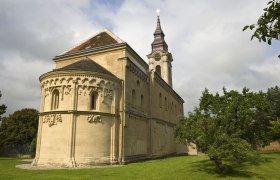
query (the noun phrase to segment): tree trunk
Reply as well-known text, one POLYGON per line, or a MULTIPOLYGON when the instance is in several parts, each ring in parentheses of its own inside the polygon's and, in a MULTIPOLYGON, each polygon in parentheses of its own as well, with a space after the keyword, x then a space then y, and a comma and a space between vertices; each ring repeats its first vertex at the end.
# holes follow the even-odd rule
POLYGON ((219 170, 220 171, 224 170, 223 169, 222 159, 221 161, 221 159, 217 159, 215 158, 213 159, 216 166, 219 170))

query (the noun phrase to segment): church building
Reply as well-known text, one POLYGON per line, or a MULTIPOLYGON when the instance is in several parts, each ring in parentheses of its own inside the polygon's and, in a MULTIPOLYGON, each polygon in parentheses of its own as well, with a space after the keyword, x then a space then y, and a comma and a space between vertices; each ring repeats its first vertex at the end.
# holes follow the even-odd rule
POLYGON ((172 89, 172 65, 173 59, 164 38, 164 34, 161 28, 160 19, 158 15, 156 28, 150 54, 147 55, 149 65, 124 41, 106 29, 87 40, 73 47, 64 53, 54 57, 55 69, 40 76, 41 90, 41 101, 37 142, 36 156, 32 164, 34 166, 72 167, 82 167, 95 165, 116 164, 124 164, 129 162, 166 156, 176 154, 175 127, 183 113, 183 106, 184 100, 172 89))

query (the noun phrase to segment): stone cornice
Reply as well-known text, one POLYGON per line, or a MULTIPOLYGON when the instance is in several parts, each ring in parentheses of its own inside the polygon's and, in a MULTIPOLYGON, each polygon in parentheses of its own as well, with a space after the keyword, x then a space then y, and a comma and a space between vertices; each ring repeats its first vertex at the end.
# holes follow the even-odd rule
POLYGON ((72 76, 89 77, 94 77, 103 78, 114 81, 118 82, 122 81, 116 77, 115 77, 108 75, 95 72, 85 71, 80 71, 74 70, 72 71, 52 71, 44 74, 39 77, 40 82, 44 80, 46 78, 51 78, 59 76, 72 76))
POLYGON ((56 114, 61 114, 61 115, 65 114, 69 114, 84 115, 96 114, 97 115, 103 115, 112 116, 119 117, 119 114, 113 114, 104 112, 96 111, 82 111, 76 110, 78 111, 68 110, 58 111, 60 110, 56 111, 51 111, 41 112, 40 111, 39 116, 49 115, 56 114))
POLYGON ((132 49, 127 43, 126 45, 128 52, 129 52, 137 59, 139 63, 145 67, 145 69, 148 69, 149 67, 147 63, 132 49))
POLYGON ((138 77, 144 81, 144 82, 148 82, 148 75, 142 72, 142 70, 140 70, 138 66, 133 63, 135 62, 133 62, 127 57, 126 59, 128 62, 126 66, 127 69, 133 73, 138 77))
POLYGON ((175 127, 176 125, 177 124, 173 123, 157 118, 151 117, 152 120, 165 124, 169 125, 170 126, 175 127))
POLYGON ((133 115, 139 117, 148 118, 148 117, 147 113, 146 113, 139 111, 130 109, 125 111, 127 114, 133 115))
POLYGON ((99 47, 95 48, 85 49, 80 51, 64 54, 56 56, 53 59, 55 62, 70 59, 74 57, 83 57, 88 56, 94 54, 105 52, 118 50, 123 49, 126 47, 127 43, 120 43, 116 44, 113 44, 99 47))
POLYGON ((173 96, 174 97, 183 103, 184 103, 184 101, 174 90, 174 89, 169 86, 157 73, 153 72, 153 76, 155 81, 156 81, 166 90, 172 94, 173 96))

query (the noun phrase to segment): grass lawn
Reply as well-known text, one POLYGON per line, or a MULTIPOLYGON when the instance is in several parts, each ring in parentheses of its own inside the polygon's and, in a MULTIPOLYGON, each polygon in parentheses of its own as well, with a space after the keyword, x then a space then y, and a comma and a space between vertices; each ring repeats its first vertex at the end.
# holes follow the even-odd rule
POLYGON ((27 170, 15 168, 16 164, 24 163, 15 158, 0 158, 0 180, 23 179, 99 179, 142 179, 168 179, 172 180, 179 179, 243 179, 280 179, 280 151, 276 152, 270 152, 262 153, 260 159, 257 161, 253 159, 242 164, 231 170, 225 174, 217 174, 215 168, 211 161, 209 161, 207 156, 186 156, 174 157, 157 160, 153 160, 137 163, 129 164, 125 166, 105 168, 79 169, 67 169, 45 170, 27 170))

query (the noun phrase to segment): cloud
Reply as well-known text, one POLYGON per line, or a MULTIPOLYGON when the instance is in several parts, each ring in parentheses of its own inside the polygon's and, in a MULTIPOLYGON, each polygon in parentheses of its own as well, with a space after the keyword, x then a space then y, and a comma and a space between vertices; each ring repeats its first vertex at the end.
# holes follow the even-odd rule
POLYGON ((151 52, 151 44, 153 40, 153 33, 156 27, 156 8, 161 9, 161 23, 169 49, 173 56, 173 82, 174 88, 185 100, 185 113, 192 110, 197 105, 202 89, 207 88, 212 92, 221 91, 223 86, 229 89, 241 89, 245 86, 255 90, 265 90, 269 87, 279 84, 280 66, 277 56, 279 52, 279 43, 275 42, 276 46, 271 46, 255 41, 250 41, 251 31, 242 32, 242 26, 256 22, 267 2, 266 0, 229 1, 219 0, 206 1, 184 0, 163 0, 147 1, 127 0, 119 1, 99 0, 93 1, 87 0, 77 1, 73 0, 45 1, 41 0, 9 1, 1 1, 0 12, 0 21, 1 25, 0 34, 0 89, 3 95, 1 101, 7 105, 9 112, 28 106, 38 108, 40 99, 40 91, 38 78, 41 74, 49 71, 53 68, 54 64, 51 60, 54 56, 66 50, 75 44, 95 34, 105 27, 109 27, 117 36, 129 43, 136 52, 148 63, 146 56, 151 52))
POLYGON ((98 20, 91 17, 95 17, 93 12, 90 17, 85 11, 97 3, 86 0, 79 1, 69 0, 52 0, 48 1, 38 0, 19 0, 11 1, 5 0, 1 1, 0 12, 0 40, 0 89, 3 95, 0 103, 8 105, 7 114, 24 107, 28 107, 39 108, 40 98, 40 89, 38 77, 43 73, 50 71, 55 66, 51 59, 56 55, 61 53, 75 44, 89 37, 94 34, 102 28, 101 24, 96 22, 98 20))
POLYGON ((251 32, 242 32, 243 26, 256 22, 266 4, 266 1, 230 1, 215 0, 210 2, 206 1, 134 1, 126 0, 115 18, 115 30, 120 37, 130 40, 133 48, 147 61, 146 54, 150 53, 150 44, 153 39, 152 33, 154 32, 156 23, 155 8, 161 8, 161 23, 169 49, 173 56, 173 80, 174 88, 185 100, 185 112, 192 111, 197 104, 202 91, 207 87, 212 92, 221 91, 223 86, 229 89, 241 89, 245 86, 250 87, 254 90, 266 89, 277 84, 277 77, 280 71, 275 70, 273 75, 267 77, 266 72, 262 72, 255 70, 264 68, 268 71, 270 67, 278 63, 274 51, 273 58, 268 58, 268 52, 270 47, 265 44, 260 44, 256 41, 250 41, 251 32), (268 67, 266 62, 270 62, 268 67))

